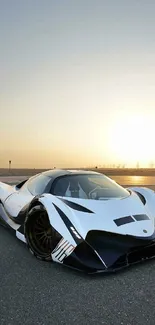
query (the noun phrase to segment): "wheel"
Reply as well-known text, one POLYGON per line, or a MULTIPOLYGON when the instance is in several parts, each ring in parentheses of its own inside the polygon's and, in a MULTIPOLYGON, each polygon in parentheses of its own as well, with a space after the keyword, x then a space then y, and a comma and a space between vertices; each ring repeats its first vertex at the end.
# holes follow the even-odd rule
POLYGON ((37 205, 34 207, 30 209, 32 210, 29 211, 25 221, 25 235, 28 247, 30 249, 31 253, 35 255, 38 258, 43 260, 50 261, 52 260, 51 253, 61 238, 60 234, 51 226, 46 210, 42 205, 37 205))

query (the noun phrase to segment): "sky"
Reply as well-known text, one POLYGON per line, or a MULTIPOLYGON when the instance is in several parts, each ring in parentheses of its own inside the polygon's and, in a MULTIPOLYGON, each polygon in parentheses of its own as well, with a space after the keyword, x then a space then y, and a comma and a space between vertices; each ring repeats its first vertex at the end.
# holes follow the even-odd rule
POLYGON ((140 166, 144 167, 155 161, 155 150, 154 145, 155 133, 155 0, 60 0, 0 0, 0 167, 7 167, 10 159, 14 168, 23 168, 82 167, 124 164, 130 167, 135 166, 138 161, 140 166))

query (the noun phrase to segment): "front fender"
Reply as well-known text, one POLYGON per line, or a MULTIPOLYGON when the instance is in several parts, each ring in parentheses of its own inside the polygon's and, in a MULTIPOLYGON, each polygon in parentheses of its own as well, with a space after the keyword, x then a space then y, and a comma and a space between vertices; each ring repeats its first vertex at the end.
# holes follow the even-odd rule
POLYGON ((151 216, 155 218, 155 192, 149 188, 143 187, 131 187, 126 189, 133 191, 137 193, 139 193, 145 198, 146 202, 145 204, 147 209, 148 209, 151 215, 151 216))
POLYGON ((70 220, 70 215, 75 212, 72 212, 69 207, 65 206, 63 202, 56 197, 50 194, 45 194, 38 198, 38 202, 39 202, 44 205, 48 214, 49 219, 51 224, 62 236, 62 237, 75 247, 83 240, 81 235, 80 235, 78 231, 76 231, 75 227, 70 220))

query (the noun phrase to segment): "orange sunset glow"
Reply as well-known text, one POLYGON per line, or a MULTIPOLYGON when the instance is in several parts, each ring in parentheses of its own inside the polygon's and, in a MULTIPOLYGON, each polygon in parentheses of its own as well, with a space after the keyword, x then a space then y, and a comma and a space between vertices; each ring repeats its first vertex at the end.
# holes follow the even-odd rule
POLYGON ((151 160, 155 162, 154 137, 155 111, 155 85, 154 81, 155 69, 154 58, 155 44, 150 35, 154 34, 155 28, 153 24, 154 18, 151 8, 146 10, 145 4, 141 5, 139 1, 118 5, 112 0, 113 6, 99 0, 98 7, 95 2, 87 6, 81 2, 67 4, 47 1, 47 5, 41 2, 36 6, 34 2, 21 5, 18 9, 18 15, 16 6, 2 6, 0 14, 0 21, 2 33, 0 37, 0 68, 1 72, 0 77, 0 167, 6 167, 11 159, 13 168, 50 168, 54 166, 61 167, 80 167, 98 165, 102 166, 116 164, 125 164, 129 167, 135 166, 139 162, 140 166, 147 168, 151 160))

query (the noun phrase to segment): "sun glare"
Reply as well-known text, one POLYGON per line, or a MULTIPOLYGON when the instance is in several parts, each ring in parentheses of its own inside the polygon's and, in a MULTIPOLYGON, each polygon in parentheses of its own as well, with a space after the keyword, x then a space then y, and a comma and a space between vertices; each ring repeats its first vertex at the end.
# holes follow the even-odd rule
POLYGON ((118 121, 114 123, 111 132, 109 140, 109 144, 111 152, 116 160, 122 162, 130 164, 134 164, 138 161, 141 164, 145 164, 152 159, 153 155, 153 151, 154 131, 153 121, 149 117, 142 115, 144 116, 120 116, 118 121))

